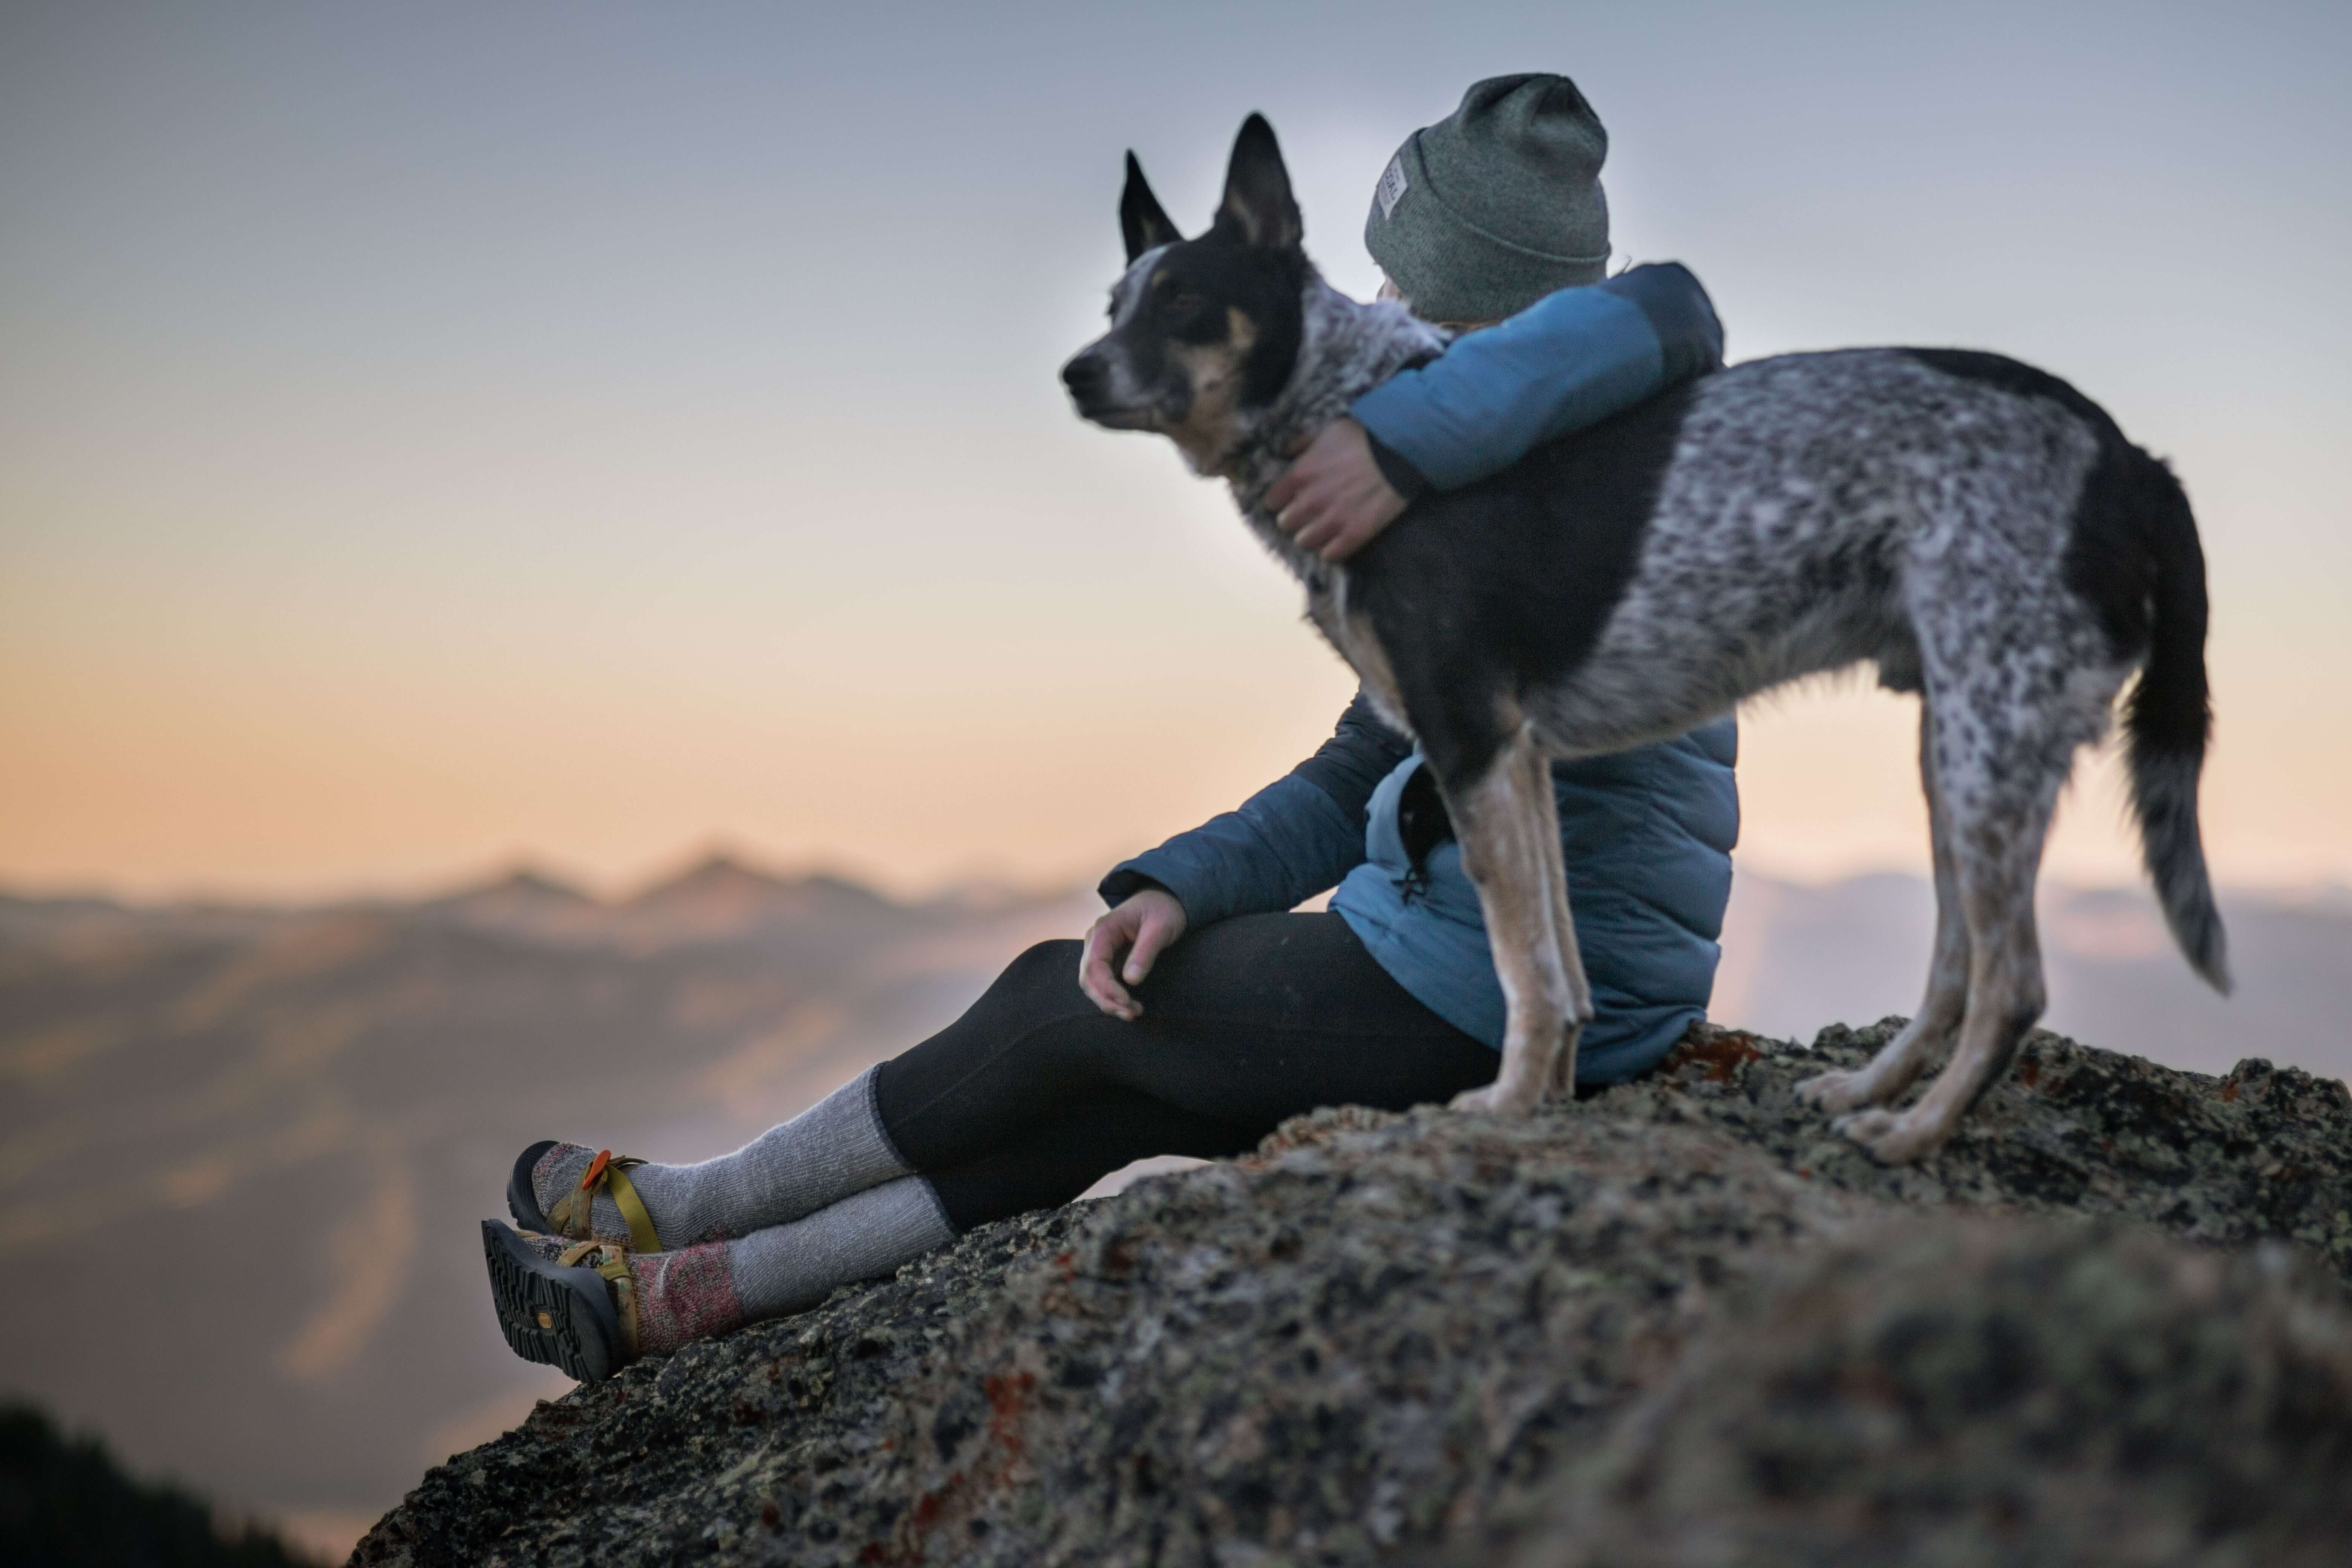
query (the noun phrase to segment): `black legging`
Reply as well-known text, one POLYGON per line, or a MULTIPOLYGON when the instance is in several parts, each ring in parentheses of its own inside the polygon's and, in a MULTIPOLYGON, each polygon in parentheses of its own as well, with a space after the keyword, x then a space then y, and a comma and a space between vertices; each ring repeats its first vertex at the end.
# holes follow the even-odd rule
POLYGON ((1352 1103, 1402 1110, 1493 1081, 1499 1054, 1432 1013, 1387 974, 1337 914, 1242 915, 1192 931, 1160 955, 1149 979, 1132 990, 1145 1011, 1131 1024, 1103 1014, 1076 984, 1080 942, 1054 941, 1028 949, 954 1025, 880 1067, 876 1088, 883 1124, 902 1155, 931 1181, 958 1231, 1005 1215, 1067 1202, 1108 1172, 1150 1154, 1224 1157, 1248 1150, 1286 1118, 1322 1106, 1352 1103))

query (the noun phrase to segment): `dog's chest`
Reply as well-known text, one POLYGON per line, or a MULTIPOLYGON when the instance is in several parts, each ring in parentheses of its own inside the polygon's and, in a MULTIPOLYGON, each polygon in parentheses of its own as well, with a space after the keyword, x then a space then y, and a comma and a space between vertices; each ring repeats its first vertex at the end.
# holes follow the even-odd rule
POLYGON ((1307 584, 1307 616, 1357 674, 1381 718, 1402 734, 1412 737, 1391 659, 1368 617, 1360 609, 1351 610, 1347 602, 1347 577, 1344 569, 1328 571, 1322 584, 1307 584))

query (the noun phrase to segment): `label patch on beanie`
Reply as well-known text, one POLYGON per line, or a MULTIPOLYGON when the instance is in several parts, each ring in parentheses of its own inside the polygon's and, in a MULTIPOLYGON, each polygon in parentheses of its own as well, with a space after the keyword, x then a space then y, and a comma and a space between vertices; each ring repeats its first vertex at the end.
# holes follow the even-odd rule
POLYGON ((1407 189, 1408 182, 1400 153, 1391 160, 1378 184, 1376 195, 1384 220, 1392 218, 1394 207, 1407 189))

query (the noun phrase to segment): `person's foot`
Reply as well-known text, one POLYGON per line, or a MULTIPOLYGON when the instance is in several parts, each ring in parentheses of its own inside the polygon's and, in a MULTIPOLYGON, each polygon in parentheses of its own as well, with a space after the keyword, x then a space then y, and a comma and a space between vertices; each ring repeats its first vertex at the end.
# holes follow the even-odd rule
POLYGON ((484 1250, 495 1311, 503 1335, 517 1354, 530 1362, 557 1366, 582 1384, 602 1382, 640 1353, 614 1295, 635 1296, 634 1283, 616 1292, 614 1282, 581 1258, 567 1264, 565 1255, 604 1250, 604 1243, 573 1243, 541 1234, 524 1234, 488 1220, 482 1222, 484 1250))
POLYGON ((620 1244, 522 1233, 488 1220, 483 1223, 485 1254, 497 1315, 509 1345, 526 1360, 558 1366, 583 1383, 601 1381, 644 1354, 667 1354, 692 1340, 729 1331, 748 1320, 736 1289, 728 1245, 716 1243, 637 1255, 620 1244))
POLYGON ((574 1241, 594 1239, 625 1246, 645 1254, 663 1250, 666 1239, 677 1239, 656 1215, 656 1205, 667 1211, 662 1187, 667 1170, 577 1144, 551 1141, 533 1143, 520 1154, 510 1174, 508 1202, 515 1224, 522 1230, 574 1241))

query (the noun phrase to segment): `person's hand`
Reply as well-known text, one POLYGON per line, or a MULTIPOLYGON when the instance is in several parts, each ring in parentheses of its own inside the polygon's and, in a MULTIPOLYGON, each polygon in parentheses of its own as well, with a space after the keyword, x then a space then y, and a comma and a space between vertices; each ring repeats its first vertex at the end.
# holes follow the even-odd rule
POLYGON ((1082 990, 1105 1013, 1129 1022, 1139 1016, 1143 1009, 1125 987, 1139 984, 1147 977, 1158 955, 1184 933, 1188 919, 1181 902, 1164 889, 1147 887, 1137 891, 1097 921, 1086 936, 1082 951, 1079 980, 1082 990), (1121 954, 1126 955, 1122 970, 1113 973, 1121 954))
POLYGON ((1279 525, 1300 548, 1319 553, 1326 562, 1339 563, 1352 555, 1398 516, 1409 503, 1386 480, 1374 459, 1364 427, 1344 416, 1323 427, 1298 453, 1289 470, 1266 492, 1265 502, 1279 525))

